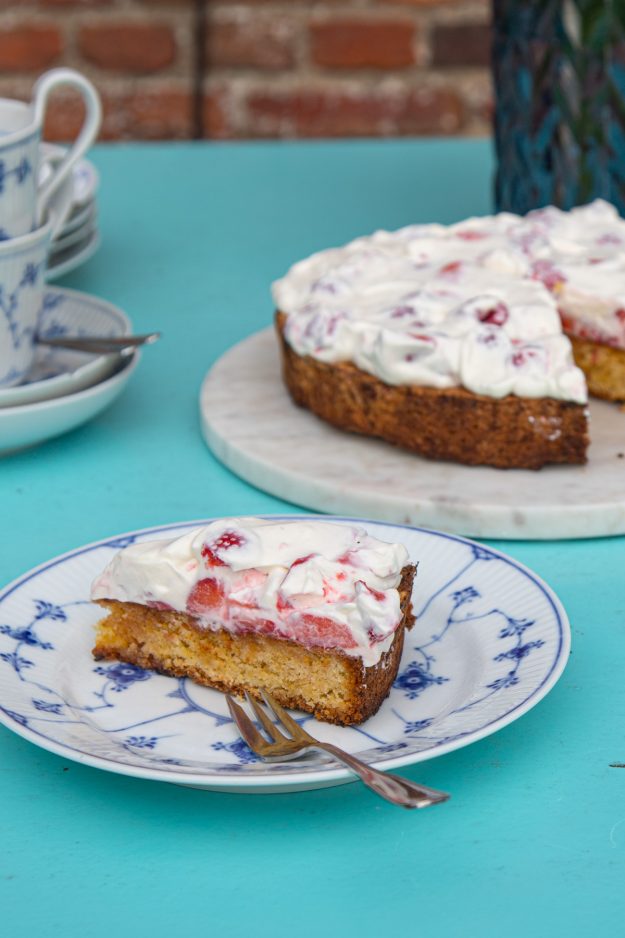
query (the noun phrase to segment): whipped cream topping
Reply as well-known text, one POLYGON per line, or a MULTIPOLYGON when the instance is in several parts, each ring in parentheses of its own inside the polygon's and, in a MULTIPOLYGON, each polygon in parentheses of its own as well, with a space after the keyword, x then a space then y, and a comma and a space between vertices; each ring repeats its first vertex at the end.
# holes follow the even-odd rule
POLYGON ((550 397, 585 404, 588 395, 583 374, 573 363, 570 343, 562 333, 561 318, 570 333, 625 348, 625 223, 611 206, 599 200, 566 213, 552 207, 536 211, 523 218, 508 213, 466 220, 454 225, 413 225, 394 232, 380 231, 339 248, 322 251, 298 263, 272 287, 276 307, 288 315, 284 336, 297 353, 328 362, 350 361, 389 384, 415 384, 442 388, 461 385, 476 393, 494 396, 550 397))
POLYGON ((375 665, 390 646, 402 617, 397 587, 409 556, 403 545, 385 543, 369 535, 363 528, 320 521, 277 521, 254 518, 230 518, 216 521, 174 539, 136 543, 118 552, 93 584, 90 598, 131 602, 191 614, 206 629, 226 629, 234 633, 255 632, 292 640, 310 647, 337 648, 348 655, 361 658, 365 666, 375 665))

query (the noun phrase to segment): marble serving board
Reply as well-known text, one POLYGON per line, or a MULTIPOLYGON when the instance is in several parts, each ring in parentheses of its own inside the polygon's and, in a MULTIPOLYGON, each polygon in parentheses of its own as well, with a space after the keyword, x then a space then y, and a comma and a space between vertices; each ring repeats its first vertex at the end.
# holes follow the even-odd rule
POLYGON ((429 527, 473 537, 550 540, 625 534, 625 413, 617 406, 594 400, 590 404, 592 441, 586 466, 548 466, 539 471, 493 469, 426 460, 380 441, 339 431, 292 403, 282 383, 277 343, 271 328, 249 337, 225 353, 208 373, 201 388, 200 405, 203 436, 214 454, 236 474, 259 488, 293 503, 319 511, 429 527))

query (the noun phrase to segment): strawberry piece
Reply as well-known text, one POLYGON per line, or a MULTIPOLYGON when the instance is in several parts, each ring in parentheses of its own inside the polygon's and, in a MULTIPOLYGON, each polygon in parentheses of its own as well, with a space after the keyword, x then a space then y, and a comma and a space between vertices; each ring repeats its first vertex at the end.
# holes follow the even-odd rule
POLYGON ((382 602, 386 599, 384 592, 368 586, 363 580, 356 581, 373 596, 378 602, 382 602))
POLYGON ((226 565, 221 559, 217 557, 211 549, 206 545, 204 545, 201 550, 201 553, 205 560, 206 567, 222 566, 226 565))
POLYGON ((460 261, 453 261, 448 263, 440 268, 440 274, 447 275, 454 274, 458 273, 462 265, 460 261))
POLYGON ((225 531, 215 540, 211 546, 215 550, 226 550, 233 547, 241 547, 246 542, 244 537, 240 534, 234 531, 225 531))
POLYGON ((188 597, 187 604, 187 611, 191 614, 201 614, 213 610, 222 604, 224 597, 222 586, 213 578, 204 578, 196 583, 188 597))
POLYGON ((507 307, 502 303, 497 303, 494 307, 484 310, 478 312, 478 318, 481 322, 497 326, 503 326, 507 321, 509 317, 509 313, 507 307))
POLYGON ((305 612, 291 623, 296 640, 305 645, 327 648, 337 647, 342 648, 351 648, 357 645, 348 627, 327 617, 316 616, 305 612))
POLYGON ((291 568, 301 565, 308 561, 313 555, 312 552, 311 554, 301 557, 297 559, 291 564, 291 568))

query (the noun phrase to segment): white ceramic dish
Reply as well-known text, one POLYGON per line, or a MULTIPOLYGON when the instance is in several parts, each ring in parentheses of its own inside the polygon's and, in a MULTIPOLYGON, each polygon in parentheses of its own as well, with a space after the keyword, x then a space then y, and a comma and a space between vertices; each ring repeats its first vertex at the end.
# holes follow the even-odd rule
MULTIPOLYGON (((0 408, 17 406, 55 398, 81 390, 103 380, 119 367, 119 355, 91 355, 59 348, 52 348, 38 345, 34 362, 29 372, 25 383, 14 387, 0 389, 0 408)), ((118 336, 131 334, 132 329, 131 321, 121 310, 104 300, 73 290, 49 287, 44 294, 39 330, 41 337, 80 336, 118 336)))
POLYGON ((63 238, 67 235, 81 228, 89 222, 95 225, 97 218, 97 211, 95 203, 89 203, 88 205, 73 211, 69 216, 63 225, 56 240, 63 238))
POLYGON ((49 400, 0 409, 0 454, 8 454, 16 450, 35 445, 69 431, 90 420, 111 404, 124 388, 138 364, 140 353, 135 353, 131 358, 127 359, 114 374, 102 381, 81 391, 49 400))
POLYGON ((63 251, 58 252, 52 251, 48 260, 48 265, 46 273, 46 280, 53 280, 73 271, 88 261, 97 251, 101 242, 100 236, 97 230, 88 235, 85 240, 63 251))
POLYGON ((342 512, 401 523, 420 524, 466 535, 518 539, 548 539, 591 537, 625 533, 625 414, 616 406, 592 399, 590 406, 592 442, 587 466, 549 466, 537 472, 474 467, 426 460, 380 441, 339 431, 292 403, 282 383, 277 344, 272 328, 254 335, 227 351, 208 373, 199 396, 203 434, 214 454, 235 473, 262 489, 294 503, 329 513, 342 512))
MULTIPOLYGON (((77 162, 72 171, 72 184, 73 192, 72 203, 73 209, 85 206, 94 200, 100 183, 99 173, 91 161, 83 159, 77 162)), ((67 152, 67 147, 43 142, 41 146, 41 157, 40 180, 44 182, 51 171, 50 164, 61 160, 67 152)))
MULTIPOLYGON (((103 611, 88 602, 91 582, 118 549, 136 541, 180 535, 201 521, 133 532, 83 547, 28 572, 0 592, 0 722, 33 743, 69 759, 120 774, 230 792, 276 792, 319 788, 354 781, 348 771, 320 753, 303 760, 271 764, 259 762, 240 738, 229 715, 223 694, 187 681, 164 677, 130 665, 92 659, 93 627, 103 611)), ((534 573, 503 554, 464 539, 430 531, 361 520, 375 537, 405 543, 411 558, 420 563, 413 601, 418 620, 408 636, 395 688, 376 715, 360 727, 338 728, 299 714, 312 733, 386 769, 397 768, 447 753, 490 735, 522 716, 545 696, 559 678, 568 658, 570 639, 568 619, 557 597, 534 573)))
POLYGON ((54 239, 51 252, 51 258, 63 252, 80 244, 85 244, 96 230, 96 225, 95 218, 90 218, 79 227, 74 230, 67 233, 62 232, 58 237, 54 239))

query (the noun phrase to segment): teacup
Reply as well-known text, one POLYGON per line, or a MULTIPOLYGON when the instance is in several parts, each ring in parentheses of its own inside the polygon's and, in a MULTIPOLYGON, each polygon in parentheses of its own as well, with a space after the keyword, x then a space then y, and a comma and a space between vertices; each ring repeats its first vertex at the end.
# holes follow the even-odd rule
MULTIPOLYGON (((11 99, 0 99, 0 240, 22 237, 41 225, 52 196, 67 177, 75 163, 82 157, 97 136, 101 118, 101 107, 98 94, 93 85, 81 74, 70 69, 61 68, 48 71, 34 85, 32 103, 26 103, 11 99), (63 86, 73 87, 81 93, 86 107, 85 120, 77 138, 62 160, 56 164, 43 183, 39 184, 40 142, 47 103, 51 91, 63 86)), ((54 222, 57 229, 64 219, 58 215, 54 222)))
POLYGON ((25 235, 0 242, 0 388, 13 386, 22 382, 26 376, 34 358, 37 326, 43 300, 47 256, 55 223, 55 217, 51 215, 44 225, 25 235))

